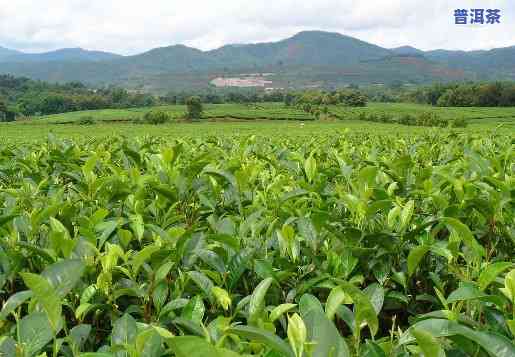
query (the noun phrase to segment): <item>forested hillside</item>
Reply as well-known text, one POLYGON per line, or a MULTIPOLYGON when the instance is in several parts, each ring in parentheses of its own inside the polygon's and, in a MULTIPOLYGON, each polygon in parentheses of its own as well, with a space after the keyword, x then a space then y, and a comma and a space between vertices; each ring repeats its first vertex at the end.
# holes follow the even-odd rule
POLYGON ((40 54, 13 53, 5 49, 0 49, 0 72, 60 83, 79 81, 93 85, 116 85, 149 92, 164 93, 171 88, 179 90, 208 88, 212 79, 219 77, 231 77, 267 73, 267 80, 271 81, 270 88, 339 87, 350 84, 389 84, 397 81, 414 84, 471 80, 500 80, 515 79, 515 46, 487 51, 451 51, 441 50, 425 52, 410 46, 389 49, 336 33, 317 31, 307 31, 277 42, 236 45, 227 45, 211 51, 203 51, 182 45, 157 48, 144 53, 131 56, 119 56, 111 53, 90 51, 79 49, 66 49, 40 54))

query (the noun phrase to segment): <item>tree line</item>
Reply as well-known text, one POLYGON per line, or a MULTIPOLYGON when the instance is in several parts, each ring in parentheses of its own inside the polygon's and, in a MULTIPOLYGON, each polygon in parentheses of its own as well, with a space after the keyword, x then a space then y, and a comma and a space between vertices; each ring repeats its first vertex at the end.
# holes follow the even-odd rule
POLYGON ((286 106, 310 104, 318 106, 323 105, 332 105, 343 104, 347 106, 360 107, 366 106, 367 98, 362 92, 356 89, 339 89, 341 90, 329 91, 318 90, 316 91, 309 91, 289 92, 284 95, 285 99, 284 99, 286 106))
POLYGON ((442 84, 437 84, 427 87, 418 88, 407 93, 405 96, 408 101, 438 106, 475 107, 502 107, 515 106, 515 83, 511 82, 494 82, 492 83, 464 83, 442 84))
POLYGON ((143 93, 135 93, 116 87, 109 87, 97 89, 92 89, 79 82, 72 82, 64 84, 56 84, 33 80, 26 78, 19 78, 8 75, 0 75, 0 110, 4 113, 0 115, 0 119, 7 120, 19 115, 26 116, 55 114, 75 111, 101 109, 151 106, 156 104, 156 99, 151 95, 143 93))
POLYGON ((295 107, 313 115, 315 119, 319 119, 324 115, 329 115, 329 106, 341 104, 352 107, 362 107, 366 106, 368 99, 363 93, 356 89, 344 89, 332 91, 315 90, 311 91, 289 92, 284 95, 284 101, 285 105, 295 107))
POLYGON ((158 96, 150 94, 131 91, 113 86, 102 88, 92 89, 79 82, 73 82, 62 84, 43 82, 21 77, 16 77, 9 75, 0 75, 0 121, 9 121, 14 120, 16 116, 25 116, 46 115, 78 111, 102 109, 114 109, 138 107, 150 107, 160 105, 186 105, 192 97, 198 98, 203 104, 235 103, 283 102, 286 94, 282 91, 274 91, 268 92, 251 89, 217 90, 213 89, 190 91, 171 91, 163 95, 158 96))
POLYGON ((207 88, 209 89, 190 91, 171 91, 164 95, 159 97, 160 103, 169 104, 185 105, 190 97, 198 97, 202 103, 211 104, 236 103, 253 103, 276 102, 283 102, 285 99, 286 91, 276 90, 268 92, 256 89, 215 89, 207 88))
POLYGON ((78 111, 102 109, 114 109, 138 107, 150 107, 158 105, 164 105, 187 104, 188 99, 192 97, 198 97, 202 103, 244 103, 267 102, 282 102, 284 98, 284 93, 280 91, 262 92, 255 90, 216 91, 210 89, 203 91, 188 92, 184 91, 176 92, 172 91, 164 95, 158 96, 147 93, 142 93, 112 86, 101 88, 92 89, 79 82, 73 82, 62 84, 43 82, 21 77, 16 77, 9 75, 0 75, 0 121, 12 121, 18 116, 25 116, 46 115, 78 111))

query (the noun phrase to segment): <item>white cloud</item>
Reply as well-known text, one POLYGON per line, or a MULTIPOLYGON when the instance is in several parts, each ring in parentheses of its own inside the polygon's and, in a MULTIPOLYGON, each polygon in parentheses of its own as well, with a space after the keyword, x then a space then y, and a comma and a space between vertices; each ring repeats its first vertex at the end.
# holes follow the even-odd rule
POLYGON ((510 0, 464 0, 460 1, 436 0, 360 0, 275 0, 269 1, 255 0, 20 0, 0 0, 0 46, 15 48, 27 51, 42 51, 65 47, 80 47, 130 54, 141 52, 155 47, 182 43, 204 49, 212 49, 228 43, 262 42, 281 39, 303 30, 315 29, 335 31, 386 47, 393 47, 407 44, 424 49, 444 48, 453 49, 479 49, 515 45, 515 2, 510 0), (498 8, 502 10, 502 20, 500 25, 458 26, 454 24, 453 10, 457 7, 464 8, 498 8))

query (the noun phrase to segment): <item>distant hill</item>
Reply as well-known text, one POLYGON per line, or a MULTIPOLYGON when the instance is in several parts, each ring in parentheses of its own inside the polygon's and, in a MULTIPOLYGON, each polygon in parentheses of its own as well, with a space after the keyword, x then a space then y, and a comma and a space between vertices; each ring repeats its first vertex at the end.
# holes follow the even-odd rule
POLYGON ((385 84, 393 82, 420 83, 476 79, 515 79, 515 47, 501 48, 488 51, 451 51, 441 50, 425 52, 410 46, 388 49, 341 34, 318 31, 307 31, 277 42, 235 45, 227 45, 211 51, 203 51, 181 45, 158 48, 133 56, 121 56, 110 53, 75 49, 64 49, 41 54, 3 54, 5 49, 0 50, 0 72, 57 82, 79 80, 93 85, 114 84, 136 89, 161 92, 173 89, 189 89, 207 87, 212 79, 218 77, 236 77, 259 73, 274 73, 270 78, 274 87, 336 87, 351 84, 385 84))
POLYGON ((8 58, 17 55, 22 54, 22 52, 17 51, 2 47, 0 47, 0 62, 6 58, 8 58))
POLYGON ((326 66, 339 67, 345 65, 357 63, 364 60, 377 59, 390 55, 390 51, 375 45, 350 37, 335 33, 316 31, 311 31, 299 33, 290 38, 278 42, 243 45, 230 45, 205 53, 224 65, 228 63, 234 66, 255 67, 278 66, 300 66, 304 65, 315 66, 326 66))
POLYGON ((64 49, 60 49, 53 51, 41 53, 24 53, 22 52, 4 49, 7 50, 6 55, 2 56, 0 51, 0 62, 13 62, 17 63, 38 62, 95 62, 109 60, 111 60, 122 57, 122 56, 111 53, 99 51, 91 51, 80 48, 66 48, 64 49))
POLYGON ((474 73, 474 78, 469 79, 515 79, 515 46, 503 48, 498 48, 486 51, 458 51, 438 50, 425 52, 425 56, 429 59, 446 65, 452 68, 457 68, 469 71, 474 73))
POLYGON ((400 46, 402 47, 392 48, 391 51, 398 55, 424 55, 424 51, 418 49, 411 46, 400 46))

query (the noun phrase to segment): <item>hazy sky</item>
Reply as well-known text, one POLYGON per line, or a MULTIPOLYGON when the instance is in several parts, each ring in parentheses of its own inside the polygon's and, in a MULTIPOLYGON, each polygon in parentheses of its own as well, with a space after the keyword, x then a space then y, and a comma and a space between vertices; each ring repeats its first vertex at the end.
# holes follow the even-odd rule
POLYGON ((228 43, 240 43, 272 41, 288 37, 302 30, 318 29, 338 32, 386 47, 410 45, 426 50, 439 48, 454 49, 483 49, 515 45, 515 0, 273 0, 269 1, 263 0, 0 0, 0 46, 36 52, 65 47, 81 47, 89 49, 113 51, 123 54, 134 54, 156 47, 181 43, 203 49, 212 49, 228 43), (457 8, 500 8, 502 14, 501 25, 455 25, 453 12, 457 8))

